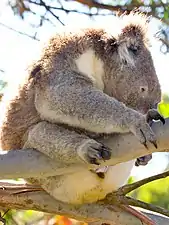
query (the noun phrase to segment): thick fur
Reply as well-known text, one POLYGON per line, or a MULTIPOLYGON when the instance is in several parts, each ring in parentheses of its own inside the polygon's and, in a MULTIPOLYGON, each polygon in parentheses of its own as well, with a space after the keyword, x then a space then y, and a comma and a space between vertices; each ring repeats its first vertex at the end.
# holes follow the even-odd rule
POLYGON ((46 178, 30 179, 29 181, 40 184, 49 193, 57 199, 67 202, 77 204, 96 201, 105 197, 105 195, 121 186, 126 182, 134 163, 134 161, 124 163, 108 168, 104 178, 100 178, 94 173, 88 170, 88 167, 73 173, 69 170, 72 164, 86 164, 95 163, 107 157, 104 152, 110 152, 100 143, 91 138, 103 134, 108 134, 116 132, 132 132, 144 145, 146 141, 155 142, 156 137, 147 123, 144 115, 149 109, 154 107, 161 99, 161 92, 159 83, 148 47, 147 32, 147 18, 140 14, 131 14, 122 18, 122 24, 119 32, 113 34, 114 26, 112 23, 112 31, 107 31, 103 28, 91 28, 78 30, 77 32, 68 32, 56 35, 50 39, 43 51, 41 56, 30 68, 26 77, 16 86, 5 95, 2 101, 1 108, 3 115, 1 119, 1 129, 0 134, 1 148, 5 150, 25 148, 28 147, 37 149, 52 158, 56 159, 56 167, 61 167, 65 168, 65 174, 59 176, 46 178))

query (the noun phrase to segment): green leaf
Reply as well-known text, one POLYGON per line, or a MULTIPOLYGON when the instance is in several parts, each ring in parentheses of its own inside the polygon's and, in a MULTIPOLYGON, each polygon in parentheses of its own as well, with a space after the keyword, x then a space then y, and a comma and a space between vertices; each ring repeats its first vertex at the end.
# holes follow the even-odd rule
POLYGON ((169 15, 168 11, 164 11, 164 19, 168 19, 169 15))

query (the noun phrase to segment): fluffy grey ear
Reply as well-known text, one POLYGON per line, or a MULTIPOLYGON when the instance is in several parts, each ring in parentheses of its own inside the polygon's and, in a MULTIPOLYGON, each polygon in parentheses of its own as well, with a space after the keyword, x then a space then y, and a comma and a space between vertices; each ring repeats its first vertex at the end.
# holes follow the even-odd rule
POLYGON ((150 18, 141 13, 134 13, 132 12, 128 15, 124 15, 121 17, 122 21, 122 28, 120 36, 120 39, 127 38, 135 38, 138 40, 143 40, 143 42, 147 41, 147 34, 149 19, 150 18))

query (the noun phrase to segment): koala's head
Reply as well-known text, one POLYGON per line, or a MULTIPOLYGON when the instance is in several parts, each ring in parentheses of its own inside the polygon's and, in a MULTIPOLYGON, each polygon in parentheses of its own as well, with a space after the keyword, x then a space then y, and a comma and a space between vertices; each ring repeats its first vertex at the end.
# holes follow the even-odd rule
POLYGON ((147 29, 147 19, 144 15, 138 14, 131 14, 122 18, 125 24, 117 38, 117 45, 116 50, 113 55, 113 67, 111 73, 111 78, 108 79, 114 79, 109 83, 113 83, 112 92, 113 96, 120 101, 126 104, 127 106, 137 110, 145 114, 149 108, 156 108, 157 104, 161 99, 161 91, 160 86, 151 55, 151 54, 148 48, 147 29))

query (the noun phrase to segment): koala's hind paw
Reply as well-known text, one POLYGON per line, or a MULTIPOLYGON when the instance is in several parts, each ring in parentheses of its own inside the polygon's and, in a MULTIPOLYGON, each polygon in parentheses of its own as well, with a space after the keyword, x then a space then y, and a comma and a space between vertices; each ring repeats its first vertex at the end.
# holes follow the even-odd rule
POLYGON ((152 154, 151 154, 137 158, 136 163, 135 161, 135 166, 139 166, 142 165, 143 166, 148 164, 148 163, 152 158, 152 154))
POLYGON ((93 140, 89 140, 83 144, 84 145, 80 147, 78 152, 80 157, 82 157, 87 163, 91 164, 100 165, 101 160, 102 161, 109 160, 111 157, 111 153, 109 148, 105 146, 101 143, 97 142, 93 140))
POLYGON ((147 112, 146 116, 147 124, 148 122, 151 126, 153 122, 154 119, 155 121, 160 120, 163 124, 164 125, 165 124, 165 120, 156 109, 151 109, 147 112))

